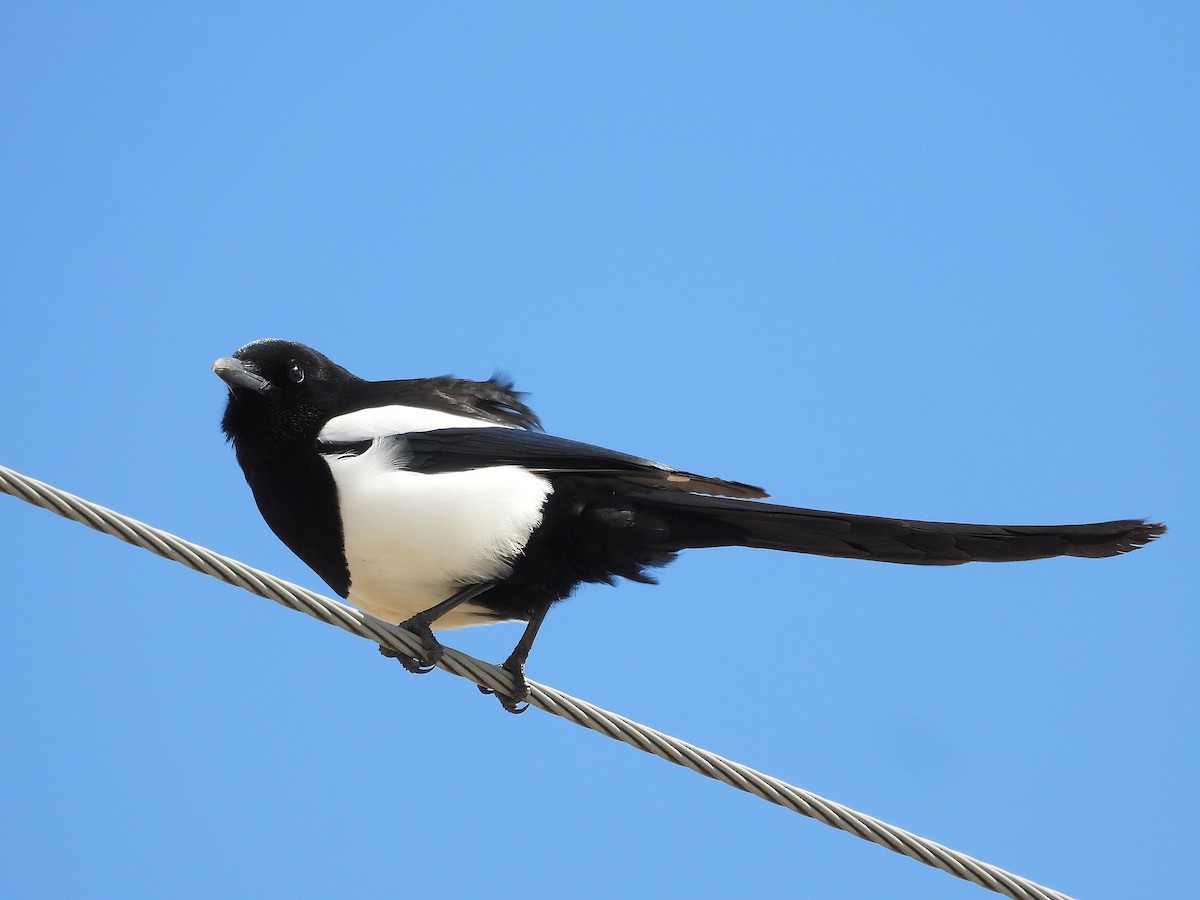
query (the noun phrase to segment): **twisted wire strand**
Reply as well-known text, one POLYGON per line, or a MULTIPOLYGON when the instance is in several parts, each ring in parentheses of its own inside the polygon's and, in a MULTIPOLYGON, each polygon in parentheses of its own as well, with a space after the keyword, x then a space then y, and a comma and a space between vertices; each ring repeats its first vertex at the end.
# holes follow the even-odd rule
MULTIPOLYGON (((529 681, 530 705, 686 768, 990 890, 1018 900, 1071 900, 1068 896, 809 792, 537 682, 529 681)), ((0 465, 0 491, 310 616, 408 656, 418 656, 423 649, 418 638, 401 628, 178 537, 4 467, 0 465)), ((438 667, 493 690, 509 693, 515 688, 510 673, 447 646, 438 667)))

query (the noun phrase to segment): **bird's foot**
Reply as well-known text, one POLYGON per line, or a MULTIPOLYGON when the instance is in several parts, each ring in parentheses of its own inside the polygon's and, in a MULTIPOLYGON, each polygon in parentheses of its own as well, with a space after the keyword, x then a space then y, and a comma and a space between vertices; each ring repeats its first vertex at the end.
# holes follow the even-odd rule
POLYGON ((515 654, 508 659, 500 666, 512 675, 516 683, 516 689, 512 695, 503 694, 485 686, 478 685, 480 692, 486 694, 495 694, 504 709, 509 713, 520 714, 526 711, 529 707, 527 700, 529 693, 529 686, 524 673, 524 660, 516 658, 515 654))
POLYGON ((415 674, 426 674, 434 670, 444 654, 444 647, 437 641, 428 625, 424 621, 410 619, 399 626, 413 633, 420 638, 424 652, 421 656, 411 657, 380 645, 380 654, 388 658, 395 659, 409 672, 415 674))

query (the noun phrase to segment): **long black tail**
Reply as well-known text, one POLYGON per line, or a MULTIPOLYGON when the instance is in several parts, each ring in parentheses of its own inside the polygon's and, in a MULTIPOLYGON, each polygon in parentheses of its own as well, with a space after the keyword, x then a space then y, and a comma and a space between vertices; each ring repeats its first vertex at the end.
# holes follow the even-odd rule
POLYGON ((974 561, 1018 561, 1064 556, 1092 558, 1111 557, 1140 548, 1165 532, 1165 526, 1136 519, 1082 525, 1008 526, 928 522, 866 516, 788 507, 755 501, 729 499, 683 493, 647 492, 640 500, 660 513, 669 524, 669 550, 722 546, 742 546, 916 565, 954 565, 974 561))

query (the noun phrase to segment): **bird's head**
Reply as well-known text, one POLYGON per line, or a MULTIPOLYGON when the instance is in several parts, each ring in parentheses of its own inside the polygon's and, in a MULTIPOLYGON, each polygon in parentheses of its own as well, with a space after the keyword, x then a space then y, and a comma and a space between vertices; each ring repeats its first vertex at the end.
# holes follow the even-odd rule
POLYGON ((240 451, 251 445, 280 449, 310 443, 330 417, 336 414, 345 396, 360 380, 318 352, 302 344, 276 339, 263 339, 246 344, 231 356, 216 360, 211 368, 229 387, 228 404, 222 422, 224 432, 240 451))

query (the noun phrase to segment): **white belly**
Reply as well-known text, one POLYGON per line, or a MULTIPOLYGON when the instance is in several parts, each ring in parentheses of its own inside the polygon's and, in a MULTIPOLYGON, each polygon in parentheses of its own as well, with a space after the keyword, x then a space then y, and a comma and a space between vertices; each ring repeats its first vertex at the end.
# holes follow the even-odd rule
MULTIPOLYGON (((543 503, 551 491, 549 481, 513 465, 437 474, 414 473, 396 467, 394 448, 381 441, 359 456, 325 456, 336 483, 341 511, 345 554, 350 575, 349 600, 364 611, 396 624, 450 597, 463 585, 500 578, 510 573, 512 563, 541 519, 543 503)), ((445 630, 494 621, 468 602, 435 622, 434 630, 445 630)))

